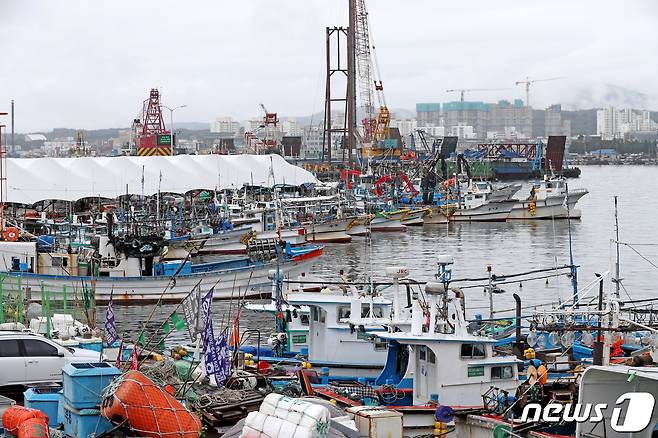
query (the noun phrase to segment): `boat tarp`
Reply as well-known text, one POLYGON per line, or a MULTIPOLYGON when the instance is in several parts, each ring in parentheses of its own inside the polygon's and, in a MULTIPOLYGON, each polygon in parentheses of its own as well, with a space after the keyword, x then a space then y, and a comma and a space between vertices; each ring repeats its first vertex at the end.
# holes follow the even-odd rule
POLYGON ((108 157, 52 158, 6 158, 6 202, 29 204, 50 199, 72 201, 88 197, 116 198, 124 194, 145 195, 150 196, 158 192, 183 194, 192 190, 238 189, 246 185, 270 187, 280 184, 296 186, 319 183, 312 173, 286 162, 280 155, 185 155, 146 157, 132 156, 108 157))

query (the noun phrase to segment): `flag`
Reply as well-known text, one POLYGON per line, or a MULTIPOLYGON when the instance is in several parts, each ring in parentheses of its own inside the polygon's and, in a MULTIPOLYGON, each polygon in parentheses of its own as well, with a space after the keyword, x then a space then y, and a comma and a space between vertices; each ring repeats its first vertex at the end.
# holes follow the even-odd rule
POLYGON ((121 363, 123 351, 123 340, 121 340, 119 347, 118 353, 116 361, 116 366, 117 368, 121 368, 122 362, 121 363))
POLYGON ((169 319, 167 319, 163 327, 165 334, 169 335, 168 334, 172 331, 171 327, 169 323, 169 319))
POLYGON ((215 351, 215 361, 214 365, 215 371, 215 379, 218 387, 222 387, 231 374, 231 352, 229 348, 226 335, 223 334, 216 340, 214 349, 215 351))
POLYGON ((119 338, 116 327, 115 317, 113 312, 112 305, 113 290, 112 289, 110 296, 108 304, 106 311, 105 329, 107 337, 107 343, 109 347, 116 342, 119 338))
POLYGON ((139 337, 138 341, 140 345, 141 344, 143 347, 146 343, 146 341, 145 339, 143 331, 142 333, 141 331, 139 337))
POLYGON ((194 340, 201 331, 204 320, 199 321, 200 299, 200 288, 196 288, 182 301, 181 306, 183 310, 183 316, 189 332, 191 339, 194 340))
POLYGON ((186 325, 185 321, 182 319, 180 317, 175 311, 171 315, 171 322, 172 322, 175 329, 179 331, 184 329, 186 325))
POLYGON ((131 356, 131 369, 134 370, 138 370, 139 364, 138 359, 137 348, 138 347, 134 346, 132 355, 131 356))
POLYGON ((203 346, 203 351, 206 352, 207 348, 214 343, 214 338, 212 322, 211 311, 214 290, 212 287, 206 294, 203 298, 201 302, 201 308, 203 317, 204 327, 202 336, 203 346))
POLYGON ((204 318, 204 328, 202 338, 203 344, 205 371, 207 376, 214 376, 218 386, 222 386, 230 374, 230 352, 226 337, 223 333, 218 340, 215 340, 213 331, 211 311, 212 301, 214 290, 211 288, 202 299, 201 306, 204 318))

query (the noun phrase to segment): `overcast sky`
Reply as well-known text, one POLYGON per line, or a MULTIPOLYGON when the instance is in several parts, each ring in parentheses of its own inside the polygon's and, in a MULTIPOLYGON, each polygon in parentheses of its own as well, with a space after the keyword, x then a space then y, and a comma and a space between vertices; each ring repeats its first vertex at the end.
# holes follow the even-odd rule
MULTIPOLYGON (((228 114, 242 120, 259 114, 259 102, 283 116, 303 116, 322 110, 324 87, 324 26, 347 25, 346 0, 226 0, 202 1, 124 0, 102 1, 80 0, 4 0, 0 17, 0 111, 9 110, 10 99, 16 99, 16 131, 23 132, 63 127, 76 128, 128 127, 152 87, 160 87, 165 105, 189 105, 175 113, 175 121, 205 122, 228 114)), ((460 98, 444 91, 450 88, 511 88, 504 91, 470 93, 466 100, 486 100, 525 98, 523 88, 513 84, 519 79, 563 76, 567 78, 536 84, 531 92, 531 104, 536 108, 559 102, 568 108, 585 108, 613 104, 658 109, 658 2, 651 0, 522 0, 518 1, 462 0, 369 0, 368 7, 388 107, 413 109, 416 102, 444 102, 460 98)))

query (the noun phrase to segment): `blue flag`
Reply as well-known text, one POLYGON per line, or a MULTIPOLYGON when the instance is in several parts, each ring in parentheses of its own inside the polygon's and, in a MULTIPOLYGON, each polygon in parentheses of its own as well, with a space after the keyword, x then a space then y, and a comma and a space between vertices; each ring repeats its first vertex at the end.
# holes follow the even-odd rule
POLYGON ((113 312, 112 305, 113 291, 112 289, 106 311, 105 329, 107 338, 107 343, 109 347, 116 342, 119 338, 116 327, 115 317, 113 312))
POLYGON ((226 337, 223 335, 216 341, 214 337, 214 332, 212 322, 211 309, 214 290, 210 289, 207 294, 203 297, 201 304, 202 314, 204 318, 204 328, 202 336, 204 356, 205 370, 207 376, 214 376, 218 386, 223 386, 230 373, 230 351, 228 348, 226 337))

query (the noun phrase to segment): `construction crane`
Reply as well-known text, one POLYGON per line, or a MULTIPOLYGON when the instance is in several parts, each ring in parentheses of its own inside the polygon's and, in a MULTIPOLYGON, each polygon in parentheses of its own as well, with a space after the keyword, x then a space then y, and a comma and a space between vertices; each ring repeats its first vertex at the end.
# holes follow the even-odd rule
POLYGON ((371 33, 365 0, 356 0, 355 53, 360 99, 365 117, 363 121, 364 133, 363 139, 365 144, 372 142, 375 146, 378 141, 388 138, 391 116, 384 97, 383 86, 376 58, 375 49, 371 33), (379 107, 376 116, 374 106, 375 99, 379 107))
POLYGON ((530 89, 530 85, 536 82, 552 81, 553 80, 563 79, 566 77, 557 77, 542 79, 534 79, 532 80, 528 77, 526 77, 526 80, 518 81, 515 82, 515 85, 519 86, 517 85, 525 84, 526 98, 526 106, 530 106, 529 97, 530 89))
POLYGON ((455 92, 459 92, 460 94, 460 102, 463 103, 464 101, 465 94, 466 92, 477 91, 496 91, 509 90, 509 88, 477 88, 473 89, 449 89, 445 91, 448 93, 455 92))

